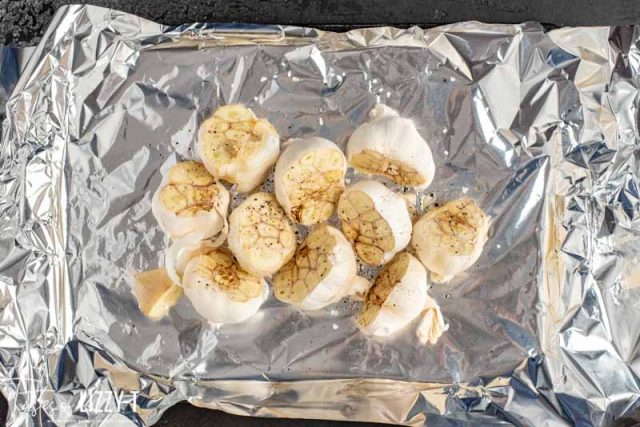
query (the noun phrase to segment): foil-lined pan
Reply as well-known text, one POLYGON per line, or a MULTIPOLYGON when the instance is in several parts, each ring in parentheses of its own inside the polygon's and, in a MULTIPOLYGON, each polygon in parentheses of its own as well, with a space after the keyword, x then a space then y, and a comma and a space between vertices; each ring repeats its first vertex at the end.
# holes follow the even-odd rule
POLYGON ((170 28, 128 14, 91 6, 65 6, 59 10, 7 102, 0 154, 0 387, 10 404, 9 425, 150 425, 178 400, 242 415, 372 421, 412 425, 609 425, 636 412, 639 404, 640 292, 640 223, 638 133, 639 35, 637 27, 566 28, 545 32, 539 24, 493 25, 469 22, 428 29, 374 28, 335 33, 297 27, 196 24, 170 28), (410 333, 386 342, 367 340, 352 322, 357 306, 346 300, 319 314, 303 314, 271 298, 256 317, 243 324, 212 328, 183 299, 164 320, 153 322, 142 316, 131 293, 131 273, 161 266, 165 240, 150 211, 151 195, 161 181, 160 167, 177 159, 192 158, 197 127, 218 105, 241 102, 272 122, 283 138, 319 135, 342 145, 376 103, 383 102, 413 119, 435 155, 437 177, 422 199, 435 203, 467 194, 477 200, 493 220, 488 243, 476 265, 449 284, 434 286, 430 292, 439 302, 450 328, 435 346, 421 346, 410 333))

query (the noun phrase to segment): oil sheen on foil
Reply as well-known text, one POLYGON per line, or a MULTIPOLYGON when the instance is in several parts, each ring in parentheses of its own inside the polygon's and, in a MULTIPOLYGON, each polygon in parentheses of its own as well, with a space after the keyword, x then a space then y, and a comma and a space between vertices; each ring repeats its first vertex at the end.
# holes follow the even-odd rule
POLYGON ((27 65, 7 105, 0 155, 0 383, 10 406, 9 425, 151 425, 170 406, 181 400, 242 415, 353 420, 432 426, 470 425, 567 426, 609 425, 637 411, 640 395, 640 224, 638 132, 639 35, 636 27, 567 28, 546 32, 539 24, 503 25, 460 23, 428 30, 384 28, 356 30, 341 34, 293 27, 200 24, 170 28, 127 14, 90 6, 63 6, 27 65), (378 101, 413 119, 432 149, 437 166, 435 181, 420 198, 419 209, 468 194, 493 218, 488 242, 477 264, 447 285, 434 285, 430 292, 439 302, 450 328, 435 346, 421 346, 410 333, 385 342, 366 340, 352 321, 358 306, 346 300, 320 313, 303 314, 271 297, 257 316, 242 324, 213 328, 183 299, 164 320, 153 322, 142 316, 131 293, 131 274, 161 266, 165 240, 151 213, 151 196, 160 183, 163 164, 193 157, 197 127, 218 105, 243 102, 275 126, 282 138, 320 136, 342 145, 378 101))

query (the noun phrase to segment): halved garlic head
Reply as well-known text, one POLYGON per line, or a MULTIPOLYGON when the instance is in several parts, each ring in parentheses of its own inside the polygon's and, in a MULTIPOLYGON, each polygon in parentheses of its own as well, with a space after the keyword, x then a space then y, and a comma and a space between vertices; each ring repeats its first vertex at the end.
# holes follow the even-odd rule
POLYGON ((360 259, 367 264, 374 265, 384 264, 410 243, 412 225, 407 206, 403 198, 390 190, 382 184, 375 181, 367 180, 357 182, 346 189, 339 199, 337 211, 344 234, 354 245, 355 250, 360 259))
MULTIPOLYGON (((373 285, 367 293, 364 306, 357 318, 357 325, 367 334, 377 336, 386 336, 399 331, 421 315, 429 316, 426 320, 433 318, 434 313, 430 311, 434 308, 432 299, 427 296, 428 286, 426 270, 418 260, 407 252, 401 252, 381 270, 373 285)), ((431 331, 433 322, 418 329, 419 336, 426 334, 429 337, 439 337, 444 329, 444 323, 441 331, 431 331)), ((434 328, 438 328, 441 324, 436 324, 434 328)), ((442 317, 438 308, 438 316, 442 317)))
POLYGON ((199 133, 198 153, 204 164, 210 173, 217 178, 236 184, 239 192, 248 192, 264 181, 270 169, 278 158, 280 147, 279 136, 271 124, 265 119, 257 118, 251 109, 239 104, 221 106, 214 112, 213 116, 202 123, 199 133))
POLYGON ((162 268, 143 272, 136 275, 134 279, 133 293, 137 300, 140 310, 148 317, 154 320, 158 320, 168 314, 169 310, 176 305, 183 295, 183 291, 181 287, 172 282, 165 269, 162 268))
POLYGON ((268 297, 268 286, 264 279, 249 274, 237 264, 231 253, 223 249, 217 249, 198 256, 189 261, 185 270, 183 280, 184 292, 198 313, 212 323, 239 323, 254 315, 268 297))
POLYGON ((260 192, 252 194, 231 213, 229 223, 228 245, 242 267, 249 272, 262 277, 272 275, 291 259, 295 251, 296 246, 294 229, 273 194, 260 192))
POLYGON ((165 251, 165 266, 167 273, 174 283, 181 285, 184 272, 188 263, 194 258, 201 255, 210 253, 218 248, 222 243, 222 241, 202 240, 188 236, 185 238, 179 239, 173 242, 165 251))
POLYGON ((290 144, 277 161, 274 175, 275 191, 277 199, 289 216, 295 221, 304 225, 313 225, 327 220, 333 213, 338 199, 344 188, 344 178, 347 168, 347 162, 340 148, 332 142, 324 138, 312 137, 312 138, 292 140, 290 144))
POLYGON ((431 150, 426 142, 418 132, 412 120, 400 117, 396 111, 379 103, 370 113, 371 120, 363 124, 356 129, 350 138, 347 147, 347 157, 350 164, 357 170, 363 173, 383 176, 400 185, 415 187, 421 189, 425 188, 432 182, 435 172, 435 166, 431 150))
POLYGON ((225 229, 226 219, 230 198, 228 191, 212 176, 208 172, 202 163, 191 161, 185 161, 176 164, 170 169, 152 198, 152 211, 162 230, 172 238, 176 239, 189 235, 196 235, 200 239, 205 239, 213 236, 225 229))
POLYGON ((358 276, 355 256, 351 245, 339 230, 327 225, 321 225, 309 234, 294 256, 274 277, 273 281, 274 295, 280 300, 291 304, 303 310, 316 310, 338 301, 346 296, 365 292, 368 287, 368 281, 358 276))
POLYGON ((430 272, 432 281, 440 283, 448 281, 456 275, 470 267, 479 257, 486 241, 490 222, 489 218, 475 202, 467 197, 445 203, 443 206, 430 210, 419 219, 414 226, 412 245, 421 261, 430 272))

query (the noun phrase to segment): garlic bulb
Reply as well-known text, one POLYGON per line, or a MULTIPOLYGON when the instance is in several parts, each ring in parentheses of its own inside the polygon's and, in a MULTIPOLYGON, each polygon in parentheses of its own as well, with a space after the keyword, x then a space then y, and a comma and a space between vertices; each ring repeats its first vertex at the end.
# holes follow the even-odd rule
POLYGON ((489 218, 470 198, 463 198, 458 200, 451 201, 437 208, 430 210, 418 220, 415 224, 411 243, 421 261, 430 272, 432 281, 440 283, 448 281, 456 275, 470 267, 479 257, 486 241, 490 222, 489 218))
POLYGON ((165 269, 156 269, 137 274, 134 279, 133 293, 138 303, 140 310, 148 317, 154 320, 157 320, 167 315, 170 309, 177 304, 183 295, 182 288, 175 284, 166 273, 165 269))
POLYGON ((323 138, 313 137, 311 138, 290 140, 290 144, 284 151, 276 163, 274 178, 275 192, 277 199, 291 219, 304 225, 311 225, 325 221, 333 214, 338 199, 344 188, 344 178, 347 168, 347 162, 340 148, 332 142, 323 138))
POLYGON ((357 182, 346 189, 339 199, 337 211, 344 234, 354 245, 355 250, 360 259, 367 264, 374 265, 384 264, 410 243, 412 225, 410 215, 406 204, 403 198, 378 182, 370 180, 357 182))
POLYGON ((152 198, 152 211, 161 229, 173 239, 189 236, 195 236, 199 239, 206 239, 226 230, 226 217, 230 200, 229 194, 225 187, 215 180, 207 171, 201 163, 193 161, 185 161, 176 164, 170 169, 152 198))
POLYGON ((434 344, 446 329, 443 319, 438 306, 427 294, 428 286, 426 270, 416 258, 406 252, 397 254, 381 271, 367 294, 364 306, 357 318, 357 323, 363 332, 369 335, 382 337, 390 335, 404 328, 415 319, 422 315, 421 321, 417 332, 418 338, 424 343, 429 342, 434 344))
POLYGON ((357 276, 357 266, 355 256, 351 245, 339 230, 327 225, 321 225, 309 234, 292 259, 279 271, 275 275, 273 281, 274 295, 280 300, 291 304, 302 310, 316 310, 334 303, 347 296, 363 293, 369 288, 369 282, 365 279, 357 276))
POLYGON ((350 138, 347 147, 347 157, 350 165, 360 172, 375 175, 381 175, 400 185, 424 189, 432 182, 435 172, 435 166, 431 150, 426 142, 418 132, 412 120, 400 117, 396 111, 379 103, 370 113, 371 121, 364 123, 356 129, 350 138))
POLYGON ((253 316, 267 299, 269 291, 265 280, 247 273, 238 265, 229 252, 223 249, 217 249, 193 258, 187 265, 184 273, 183 282, 184 292, 196 311, 210 322, 215 324, 222 323, 239 323, 253 316))
POLYGON ((247 271, 261 277, 269 276, 277 271, 290 260, 296 249, 295 232, 288 220, 285 213, 278 203, 274 195, 269 193, 256 193, 251 195, 232 212, 229 219, 229 226, 228 245, 242 267, 247 271))
POLYGON ((278 158, 280 147, 279 136, 271 124, 265 119, 257 118, 253 111, 240 104, 222 106, 216 110, 212 117, 203 122, 199 130, 198 153, 208 171, 217 178, 236 184, 238 192, 249 192, 264 181, 270 169, 278 158))
MULTIPOLYGON (((200 255, 207 254, 215 250, 223 243, 224 239, 219 238, 215 240, 201 240, 196 237, 187 236, 173 242, 165 251, 165 267, 168 275, 174 283, 181 285, 184 272, 188 263, 194 258, 200 255)), ((225 233, 219 233, 226 238, 226 230, 225 233)))

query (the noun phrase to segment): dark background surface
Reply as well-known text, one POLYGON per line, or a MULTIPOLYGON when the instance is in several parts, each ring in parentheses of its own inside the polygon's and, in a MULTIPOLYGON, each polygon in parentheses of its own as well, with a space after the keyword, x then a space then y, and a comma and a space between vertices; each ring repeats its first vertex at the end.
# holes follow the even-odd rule
POLYGON ((36 42, 59 6, 72 3, 87 3, 114 8, 169 25, 193 22, 235 22, 293 24, 340 30, 355 26, 386 25, 404 26, 411 25, 432 26, 459 21, 474 20, 489 22, 512 23, 527 21, 536 21, 554 26, 603 25, 614 25, 640 23, 640 2, 636 0, 402 0, 253 0, 246 1, 232 0, 95 0, 87 1, 47 0, 0 0, 0 45, 21 42, 31 43, 36 42))
MULTIPOLYGON (((549 28, 558 26, 640 24, 640 0, 622 0, 618 1, 592 0, 571 1, 565 0, 391 0, 351 0, 347 1, 331 0, 268 0, 239 1, 235 0, 104 0, 80 1, 46 0, 0 0, 0 45, 32 45, 38 42, 56 9, 63 4, 87 3, 119 9, 168 25, 195 22, 234 22, 292 24, 310 26, 339 31, 357 27, 381 25, 405 26, 416 25, 427 27, 467 20, 502 23, 516 23, 526 21, 539 21, 549 28)), ((376 424, 249 418, 233 416, 220 412, 196 408, 184 402, 169 409, 157 425, 168 427, 234 426, 261 427, 321 427, 376 426, 376 424)), ((0 420, 6 419, 6 402, 0 398, 0 420)), ((637 421, 625 420, 616 425, 623 426, 637 425, 637 421)))

